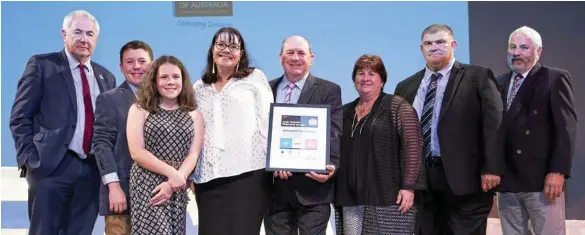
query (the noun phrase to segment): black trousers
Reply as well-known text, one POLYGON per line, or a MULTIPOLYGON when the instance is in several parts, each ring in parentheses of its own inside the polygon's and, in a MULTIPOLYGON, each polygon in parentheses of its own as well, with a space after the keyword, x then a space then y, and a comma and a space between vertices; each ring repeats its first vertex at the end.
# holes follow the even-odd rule
POLYGON ((449 187, 443 166, 427 166, 426 170, 427 174, 428 190, 421 193, 422 199, 418 209, 416 225, 416 235, 485 235, 487 227, 487 219, 493 205, 493 198, 494 194, 490 192, 483 192, 467 195, 455 195, 449 187))
POLYGON ((216 179, 195 186, 195 193, 198 209, 199 220, 198 235, 259 235, 263 218, 266 214, 269 206, 270 189, 272 182, 272 173, 262 169, 235 176, 216 179))
POLYGON ((266 235, 325 235, 327 227, 331 214, 331 209, 330 204, 306 205, 302 205, 296 201, 294 202, 281 205, 277 204, 273 204, 264 220, 265 231, 266 235))

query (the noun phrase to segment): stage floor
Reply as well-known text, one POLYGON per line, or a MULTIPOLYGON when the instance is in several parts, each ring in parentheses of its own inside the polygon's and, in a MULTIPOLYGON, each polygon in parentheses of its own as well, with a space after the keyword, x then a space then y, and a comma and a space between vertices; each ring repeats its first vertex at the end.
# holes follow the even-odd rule
MULTIPOLYGON (((26 181, 22 178, 18 178, 18 173, 15 167, 2 167, 1 172, 1 215, 0 219, 1 227, 0 234, 5 235, 26 235, 29 224, 27 213, 27 191, 28 187, 26 181)), ((198 222, 197 215, 197 209, 194 197, 190 194, 191 203, 188 204, 187 234, 192 235, 197 235, 197 226, 198 222)), ((585 221, 567 220, 567 235, 585 235, 585 221)), ((498 235, 502 234, 499 218, 489 218, 488 223, 488 229, 487 234, 492 235, 498 235)), ((98 217, 94 230, 93 235, 104 235, 104 226, 103 217, 98 217)), ((333 217, 333 213, 327 231, 327 235, 331 235, 335 234, 333 217)), ((263 228, 260 234, 264 235, 263 228)))

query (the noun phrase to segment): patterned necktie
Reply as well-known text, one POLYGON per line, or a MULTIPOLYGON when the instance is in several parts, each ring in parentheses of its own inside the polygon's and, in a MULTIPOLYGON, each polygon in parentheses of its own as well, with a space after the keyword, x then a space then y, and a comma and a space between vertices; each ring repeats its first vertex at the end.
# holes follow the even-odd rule
POLYGON ((435 73, 431 75, 430 81, 425 98, 422 114, 421 121, 422 131, 424 143, 424 147, 423 151, 425 158, 429 158, 432 156, 431 145, 431 129, 434 109, 436 93, 437 84, 437 80, 443 76, 439 73, 435 73))
POLYGON ((90 90, 88 80, 85 73, 84 65, 80 63, 79 67, 82 84, 82 88, 84 107, 85 119, 84 123, 83 140, 82 144, 83 148, 83 152, 87 155, 90 152, 93 128, 94 115, 92 102, 91 99, 90 90))
POLYGON ((515 77, 511 92, 508 99, 507 103, 507 107, 506 109, 507 111, 510 107, 518 91, 520 84, 520 82, 523 77, 521 74, 519 74, 515 77))
POLYGON ((290 104, 291 102, 291 100, 292 92, 296 85, 293 83, 289 83, 287 86, 287 88, 285 96, 285 103, 290 104))

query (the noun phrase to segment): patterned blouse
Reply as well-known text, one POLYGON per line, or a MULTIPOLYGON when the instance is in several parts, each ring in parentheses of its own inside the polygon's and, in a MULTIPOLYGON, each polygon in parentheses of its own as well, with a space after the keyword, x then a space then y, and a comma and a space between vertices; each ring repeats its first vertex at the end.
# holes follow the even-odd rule
POLYGON ((249 76, 239 79, 230 79, 221 91, 217 91, 214 85, 206 84, 201 80, 197 81, 194 85, 196 103, 200 112, 203 114, 205 131, 202 153, 198 160, 192 179, 196 183, 204 183, 214 179, 239 175, 243 173, 265 168, 266 164, 267 137, 268 131, 268 121, 270 106, 274 101, 273 94, 265 75, 260 69, 255 69, 249 76))

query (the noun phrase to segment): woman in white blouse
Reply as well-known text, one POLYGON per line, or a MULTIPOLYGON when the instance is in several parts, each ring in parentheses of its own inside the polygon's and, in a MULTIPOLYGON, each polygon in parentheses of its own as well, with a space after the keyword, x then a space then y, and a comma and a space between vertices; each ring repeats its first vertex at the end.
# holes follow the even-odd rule
POLYGON ((265 172, 267 143, 268 119, 270 105, 273 101, 273 95, 265 74, 260 70, 249 66, 249 61, 243 38, 238 30, 230 27, 220 29, 213 37, 208 53, 206 70, 202 78, 194 84, 195 98, 199 111, 204 115, 205 133, 203 150, 195 169, 192 180, 195 184, 195 192, 199 215, 199 235, 234 235, 259 235, 263 217, 269 206, 270 187, 272 183, 272 174, 265 172))

